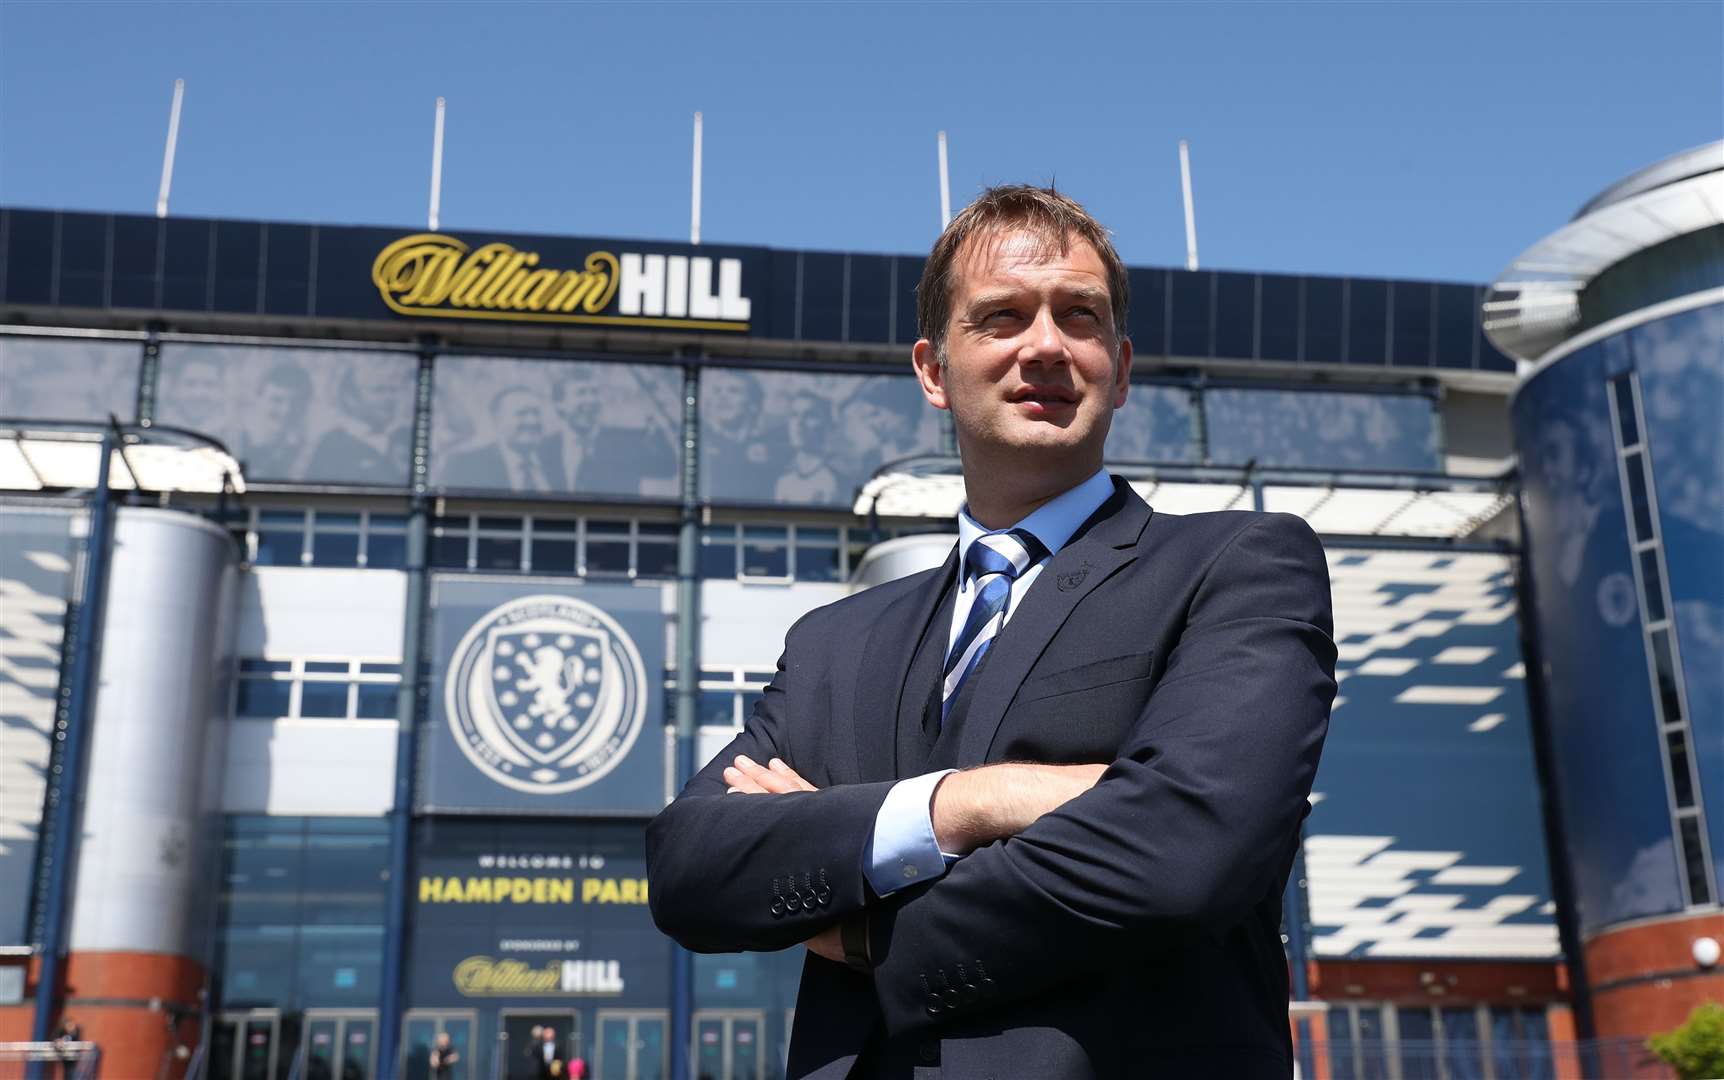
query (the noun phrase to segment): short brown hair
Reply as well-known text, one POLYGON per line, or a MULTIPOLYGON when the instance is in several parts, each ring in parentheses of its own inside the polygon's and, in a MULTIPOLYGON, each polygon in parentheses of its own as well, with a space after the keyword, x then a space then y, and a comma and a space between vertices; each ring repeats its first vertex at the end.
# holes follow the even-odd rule
POLYGON ((1129 286, 1126 270, 1109 237, 1108 230, 1074 200, 1054 189, 1023 185, 992 186, 952 220, 935 243, 917 287, 919 335, 929 340, 943 361, 947 327, 951 316, 957 257, 967 242, 988 234, 1009 229, 1021 229, 1042 238, 1048 249, 1065 255, 1074 237, 1090 244, 1105 265, 1114 328, 1120 341, 1127 337, 1129 286))

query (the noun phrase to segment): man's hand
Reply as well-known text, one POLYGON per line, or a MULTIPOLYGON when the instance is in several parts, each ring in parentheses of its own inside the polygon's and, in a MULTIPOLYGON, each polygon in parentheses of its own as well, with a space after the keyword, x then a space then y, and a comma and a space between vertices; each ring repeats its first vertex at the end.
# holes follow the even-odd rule
POLYGON ((1103 764, 1051 765, 1028 763, 1005 763, 949 774, 936 787, 931 806, 931 818, 936 840, 942 852, 961 856, 994 841, 1018 834, 1040 817, 1092 788, 1109 766, 1103 764))
POLYGON ((846 964, 846 959, 839 924, 834 923, 804 943, 809 951, 835 963, 846 964))
POLYGON ((739 756, 722 773, 730 794, 774 794, 817 790, 779 758, 772 758, 767 766, 762 766, 745 756, 739 756))

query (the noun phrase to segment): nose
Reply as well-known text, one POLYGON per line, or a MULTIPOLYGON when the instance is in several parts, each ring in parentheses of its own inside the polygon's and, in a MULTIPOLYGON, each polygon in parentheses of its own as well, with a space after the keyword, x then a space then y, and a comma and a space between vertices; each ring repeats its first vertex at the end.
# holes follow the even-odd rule
POLYGON ((1024 335, 1024 342, 1020 352, 1020 360, 1025 363, 1053 364, 1067 362, 1069 358, 1067 343, 1051 308, 1045 305, 1039 309, 1034 320, 1024 335))

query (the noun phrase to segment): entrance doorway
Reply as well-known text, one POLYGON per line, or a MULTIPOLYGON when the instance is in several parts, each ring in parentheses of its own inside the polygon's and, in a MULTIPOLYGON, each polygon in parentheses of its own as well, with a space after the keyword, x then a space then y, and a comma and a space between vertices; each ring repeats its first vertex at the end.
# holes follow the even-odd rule
POLYGON ((595 1058, 592 1080, 664 1080, 668 1074, 668 1013, 663 1010, 600 1010, 596 1017, 595 1058))
POLYGON ((763 1058, 764 1015, 761 1010, 699 1010, 693 1016, 693 1058, 696 1077, 700 1080, 766 1080, 763 1058))
POLYGON ((376 1010, 327 1010, 311 1009, 304 1012, 301 1035, 304 1046, 304 1080, 377 1080, 376 1041, 377 1015, 376 1010))
POLYGON ((281 1018, 278 1009, 245 1010, 219 1013, 212 1024, 210 1048, 206 1059, 209 1080, 275 1080, 280 1062, 281 1018))
POLYGON ((476 1014, 471 1011, 410 1010, 403 1019, 401 1077, 405 1080, 430 1080, 429 1056, 439 1034, 448 1034, 451 1048, 459 1055, 451 1070, 452 1080, 473 1080, 489 1074, 479 1074, 475 1060, 474 1035, 477 1028, 476 1014))
POLYGON ((503 1039, 499 1043, 498 1053, 506 1055, 503 1069, 493 1069, 493 1074, 512 1080, 539 1080, 539 1063, 543 1060, 542 1041, 532 1038, 533 1028, 553 1028, 558 1052, 565 1063, 562 1075, 568 1076, 566 1063, 579 1054, 581 1044, 579 1014, 572 1010, 505 1010, 501 1011, 499 1019, 503 1039))

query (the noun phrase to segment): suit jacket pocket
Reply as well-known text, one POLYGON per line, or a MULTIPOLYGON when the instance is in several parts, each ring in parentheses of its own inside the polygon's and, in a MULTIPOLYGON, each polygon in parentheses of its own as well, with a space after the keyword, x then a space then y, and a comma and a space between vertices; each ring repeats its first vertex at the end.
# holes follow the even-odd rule
POLYGON ((1057 696, 1147 677, 1151 673, 1153 652, 1146 651, 1097 660, 1026 679, 1015 699, 1017 705, 1057 696))

